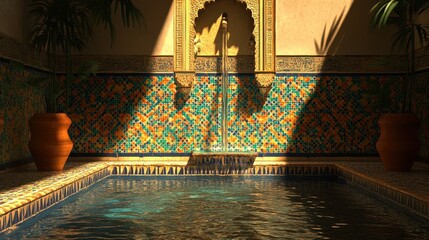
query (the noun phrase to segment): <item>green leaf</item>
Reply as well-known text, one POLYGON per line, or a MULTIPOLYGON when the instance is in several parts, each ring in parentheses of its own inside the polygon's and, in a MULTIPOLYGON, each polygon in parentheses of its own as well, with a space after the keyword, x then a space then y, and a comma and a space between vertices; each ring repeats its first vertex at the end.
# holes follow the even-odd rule
POLYGON ((90 62, 86 62, 81 65, 77 73, 77 75, 81 80, 85 80, 91 76, 96 76, 96 74, 99 70, 100 66, 100 63, 96 61, 88 61, 90 62))
POLYGON ((380 29, 386 26, 391 15, 398 5, 399 1, 397 0, 382 0, 375 4, 371 10, 372 16, 371 20, 370 25, 373 30, 376 29, 380 29))

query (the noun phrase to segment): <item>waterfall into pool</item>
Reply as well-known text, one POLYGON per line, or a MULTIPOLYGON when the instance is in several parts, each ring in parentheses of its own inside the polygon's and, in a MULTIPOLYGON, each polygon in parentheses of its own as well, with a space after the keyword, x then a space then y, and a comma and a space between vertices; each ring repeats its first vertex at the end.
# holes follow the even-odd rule
POLYGON ((229 84, 228 73, 228 17, 226 13, 223 13, 221 20, 221 30, 222 44, 221 48, 222 64, 221 68, 222 88, 221 92, 222 96, 221 113, 221 140, 222 140, 220 148, 192 152, 192 156, 196 163, 200 165, 210 164, 223 165, 221 166, 230 165, 239 166, 245 168, 252 166, 258 153, 251 151, 229 151, 228 144, 228 112, 229 114, 228 97, 229 84))

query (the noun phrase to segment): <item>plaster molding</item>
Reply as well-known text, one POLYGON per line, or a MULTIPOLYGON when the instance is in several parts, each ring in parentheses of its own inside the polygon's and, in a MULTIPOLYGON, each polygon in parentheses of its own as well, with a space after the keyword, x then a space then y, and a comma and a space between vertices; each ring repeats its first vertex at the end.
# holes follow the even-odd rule
POLYGON ((264 59, 264 63, 261 69, 263 71, 275 71, 275 19, 275 0, 265 0, 263 8, 264 12, 263 19, 264 19, 263 24, 263 36, 264 38, 262 42, 264 47, 264 49, 262 52, 264 59))
POLYGON ((258 72, 260 73, 256 73, 255 76, 259 87, 270 87, 273 81, 274 81, 275 73, 273 72, 274 73, 262 72, 258 72))
POLYGON ((193 83, 195 77, 193 72, 176 72, 175 75, 176 85, 177 83, 178 87, 184 88, 188 88, 192 87, 192 83, 193 83))
POLYGON ((266 98, 272 86, 273 81, 274 83, 275 74, 273 71, 272 73, 266 72, 259 72, 255 73, 255 78, 258 85, 259 90, 262 95, 266 98))
POLYGON ((193 72, 175 72, 175 80, 177 91, 187 96, 189 96, 190 92, 192 88, 195 77, 195 73, 193 72))

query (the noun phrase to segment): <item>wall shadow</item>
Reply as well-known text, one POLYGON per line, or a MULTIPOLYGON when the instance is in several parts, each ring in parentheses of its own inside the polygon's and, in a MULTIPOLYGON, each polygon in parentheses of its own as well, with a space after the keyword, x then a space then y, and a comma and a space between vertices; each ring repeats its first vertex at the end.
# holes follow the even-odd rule
POLYGON ((236 1, 224 0, 217 0, 210 2, 206 2, 203 9, 199 10, 197 18, 195 20, 195 29, 197 36, 194 37, 200 37, 202 48, 202 55, 207 56, 221 55, 222 49, 222 32, 220 28, 220 22, 223 13, 226 13, 228 17, 228 41, 229 55, 232 55, 231 52, 237 51, 233 55, 251 55, 248 44, 253 32, 254 25, 252 16, 250 10, 247 9, 246 3, 236 1))
MULTIPOLYGON (((301 87, 294 101, 299 108, 295 117, 295 125, 287 145, 286 154, 302 156, 349 156, 353 155, 364 156, 376 156, 375 143, 379 133, 377 125, 377 119, 380 111, 374 111, 369 108, 368 104, 363 101, 363 95, 367 87, 365 83, 366 79, 377 81, 383 81, 388 78, 393 77, 397 78, 399 75, 385 74, 383 70, 379 73, 374 73, 370 66, 375 56, 359 56, 357 49, 362 49, 366 52, 386 39, 385 32, 368 34, 364 32, 354 31, 363 25, 369 26, 371 3, 363 1, 353 1, 348 13, 344 10, 330 22, 326 23, 321 39, 314 40, 316 50, 318 54, 322 55, 325 59, 318 73, 313 74, 297 73, 286 74, 278 79, 285 82, 289 78, 293 78, 294 83, 301 87), (356 65, 361 67, 356 69, 356 65)), ((286 83, 289 91, 293 91, 290 84, 286 83)))
MULTIPOLYGON (((78 78, 72 85, 72 99, 73 103, 68 113, 73 122, 69 130, 70 137, 75 144, 71 156, 89 155, 100 156, 116 156, 125 153, 129 156, 140 156, 141 152, 153 151, 154 147, 148 148, 149 142, 162 136, 161 128, 167 124, 165 98, 175 99, 170 93, 174 86, 174 79, 172 75, 165 76, 148 73, 98 73, 96 77, 91 78, 86 82, 81 82, 78 78), (148 119, 157 114, 149 123, 148 119), (153 103, 156 107, 152 108, 153 103)), ((174 4, 174 0, 160 0, 156 4, 143 1, 135 1, 136 6, 140 9, 145 20, 145 26, 134 30, 148 37, 144 43, 119 34, 114 41, 114 45, 124 44, 127 49, 143 49, 137 45, 144 44, 147 52, 153 52, 157 46, 157 42, 160 37, 169 13, 174 4)), ((110 33, 106 30, 101 34, 94 36, 93 43, 103 46, 111 43, 102 37, 110 33)), ((116 65, 109 61, 115 61, 114 57, 106 62, 116 67, 118 72, 121 68, 130 69, 126 64, 137 64, 134 62, 118 62, 116 65)), ((116 25, 119 33, 124 31, 119 18, 116 25)), ((115 71, 115 69, 107 69, 101 66, 106 72, 115 71)), ((142 61, 142 65, 148 64, 142 61)), ((86 58, 91 58, 89 54, 86 58)))

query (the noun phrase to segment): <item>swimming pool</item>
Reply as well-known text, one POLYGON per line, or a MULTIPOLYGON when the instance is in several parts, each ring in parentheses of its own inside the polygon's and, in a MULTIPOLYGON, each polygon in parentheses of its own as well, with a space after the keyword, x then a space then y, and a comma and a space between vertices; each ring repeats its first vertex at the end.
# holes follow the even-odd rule
POLYGON ((231 239, 235 238, 250 239, 422 239, 429 236, 428 228, 421 222, 415 221, 410 217, 390 208, 342 181, 338 181, 332 177, 314 178, 287 178, 283 176, 165 176, 125 177, 110 176, 92 186, 88 189, 70 198, 31 220, 21 225, 3 239, 86 239, 90 238, 111 239, 231 239))

